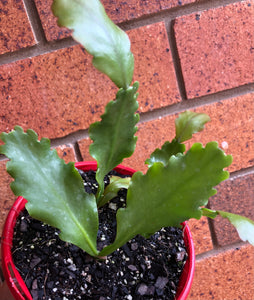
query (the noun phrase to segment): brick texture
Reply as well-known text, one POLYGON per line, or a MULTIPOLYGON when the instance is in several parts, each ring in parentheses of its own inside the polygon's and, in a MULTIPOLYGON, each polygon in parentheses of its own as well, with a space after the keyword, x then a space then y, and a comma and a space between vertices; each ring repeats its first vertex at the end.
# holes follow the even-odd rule
MULTIPOLYGON (((119 23, 146 16, 152 13, 158 12, 175 7, 180 6, 194 2, 199 2, 199 0, 171 0, 173 1, 165 0, 158 0, 154 1, 142 0, 132 0, 126 1, 114 0, 116 1, 108 0, 103 0, 102 2, 108 15, 115 23, 119 23)), ((68 37, 72 34, 70 31, 64 27, 60 28, 57 25, 56 19, 50 9, 53 0, 34 0, 37 7, 47 40, 56 40, 68 37)))
MULTIPOLYGON (((253 166, 253 153, 254 149, 253 130, 253 104, 254 94, 246 94, 246 95, 228 99, 227 100, 203 106, 193 110, 197 112, 207 113, 211 117, 211 122, 207 123, 203 132, 194 135, 191 141, 186 143, 187 150, 193 142, 200 142, 204 145, 210 141, 217 141, 220 147, 224 149, 227 154, 233 155, 233 162, 228 171, 234 171, 253 166)), ((169 116, 163 117, 147 122, 139 124, 137 133, 138 139, 136 149, 133 156, 125 160, 124 163, 138 170, 146 171, 147 167, 143 163, 157 147, 161 147, 167 140, 171 141, 175 135, 175 128, 174 121, 178 114, 169 116)), ((87 151, 87 142, 81 144, 81 152, 84 157, 89 157, 87 151)))
POLYGON ((65 163, 73 162, 77 161, 77 160, 75 156, 75 151, 73 145, 60 145, 62 146, 58 146, 56 149, 57 152, 59 157, 65 161, 65 163))
POLYGON ((239 248, 235 248, 219 254, 197 261, 196 266, 193 284, 188 300, 208 300, 217 299, 224 300, 235 299, 239 300, 243 299, 246 300, 253 299, 254 289, 253 283, 254 273, 253 263, 254 257, 253 246, 246 245, 239 248))
MULTIPOLYGON (((210 199, 209 204, 212 209, 226 210, 254 218, 253 212, 254 150, 253 117, 254 105, 254 4, 253 0, 225 1, 234 3, 223 5, 219 1, 199 0, 136 0, 125 1, 117 0, 102 0, 107 12, 116 23, 121 23, 127 29, 135 59, 134 81, 139 81, 140 85, 138 98, 141 117, 137 132, 138 142, 133 157, 124 160, 123 164, 144 172, 148 169, 144 162, 157 147, 161 147, 165 141, 173 139, 175 134, 174 120, 179 113, 187 109, 208 114, 211 119, 203 132, 195 134, 191 142, 186 142, 187 150, 193 142, 206 143, 214 139, 228 154, 233 155, 233 164, 227 169, 231 174, 230 178, 217 187, 218 193, 210 199)), ((50 10, 52 0, 34 0, 39 15, 34 10, 33 3, 25 0, 26 10, 22 0, 0 1, 0 131, 11 131, 15 125, 20 125, 25 129, 32 128, 37 132, 40 138, 44 136, 50 138, 59 155, 66 162, 91 159, 88 149, 91 142, 88 138, 88 128, 91 123, 99 120, 108 101, 114 99, 116 88, 110 80, 96 70, 91 64, 92 58, 82 47, 65 38, 70 37, 70 31, 56 26, 56 20, 50 10), (41 39, 37 42, 34 36, 42 36, 44 31, 46 39, 41 39)), ((197 259, 194 282, 188 299, 194 300, 217 299, 241 299, 248 300, 253 298, 253 247, 241 242, 232 226, 225 220, 220 218, 210 222, 204 217, 199 220, 190 220, 189 224, 193 237, 197 259)), ((9 186, 12 180, 5 170, 7 159, 0 155, 0 233, 8 212, 15 199, 9 186)), ((10 299, 5 286, 0 284, 0 298, 10 299)))
POLYGON ((0 54, 8 52, 12 52, 26 47, 34 45, 36 43, 33 35, 31 27, 24 8, 22 0, 10 0, 8 1, 1 1, 0 4, 0 54))
POLYGON ((132 49, 135 59, 135 64, 134 81, 136 80, 140 82, 138 102, 139 100, 139 110, 141 112, 167 106, 176 103, 180 101, 180 96, 178 91, 172 59, 170 52, 165 26, 163 22, 157 23, 136 29, 128 32, 132 45, 132 49))
MULTIPOLYGON (((235 213, 254 219, 254 173, 250 174, 245 176, 241 176, 226 181, 217 187, 218 194, 214 196, 210 199, 210 208, 235 213)), ((220 246, 229 244, 240 240, 236 230, 226 219, 222 218, 216 218, 213 222, 214 227, 217 240, 220 246)))
POLYGON ((210 233, 210 231, 207 218, 203 217, 200 220, 192 219, 188 221, 188 225, 189 225, 194 243, 195 253, 197 255, 208 251, 213 249, 212 239, 210 233))
POLYGON ((12 181, 12 179, 8 174, 6 171, 6 162, 8 161, 0 161, 0 179, 1 177, 0 184, 0 233, 2 232, 4 224, 4 222, 7 216, 10 209, 16 198, 13 194, 9 186, 12 181))
POLYGON ((2 66, 2 79, 0 83, 2 92, 1 103, 1 122, 0 130, 4 131, 12 129, 15 124, 19 124, 25 128, 31 128, 38 132, 40 136, 45 136, 51 138, 62 136, 79 129, 83 128, 87 128, 89 123, 96 120, 96 113, 102 114, 104 104, 113 96, 113 92, 110 88, 104 89, 103 85, 111 85, 110 81, 91 67, 91 58, 86 55, 79 46, 75 46, 47 54, 19 61, 15 63, 2 66), (99 82, 101 83, 97 88, 95 84, 99 82), (95 103, 94 98, 99 100, 95 103))
MULTIPOLYGON (((68 48, 5 65, 1 67, 0 87, 2 96, 0 100, 2 108, 0 114, 0 130, 5 131, 11 130, 16 123, 26 128, 32 128, 42 136, 53 138, 66 135, 77 130, 88 128, 89 124, 99 119, 99 116, 103 113, 105 104, 115 97, 116 89, 108 78, 91 66, 91 57, 83 51, 79 45, 68 48)), ((164 23, 160 23, 130 31, 130 36, 133 41, 133 52, 137 54, 136 70, 134 80, 140 80, 140 111, 145 111, 166 106, 179 101, 179 95, 174 72, 172 58, 169 51, 164 23), (150 31, 154 35, 149 35, 150 31)))
POLYGON ((187 16, 183 16, 176 19, 174 28, 175 32, 177 45, 188 98, 192 98, 232 88, 249 83, 254 81, 254 39, 253 35, 254 21, 253 1, 242 1, 228 6, 195 13, 187 16))

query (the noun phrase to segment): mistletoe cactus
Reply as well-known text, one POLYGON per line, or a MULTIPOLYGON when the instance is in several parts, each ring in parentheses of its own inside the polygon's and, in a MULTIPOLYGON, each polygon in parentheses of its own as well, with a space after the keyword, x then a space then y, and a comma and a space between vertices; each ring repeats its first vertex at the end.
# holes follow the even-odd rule
POLYGON ((218 215, 228 219, 237 229, 241 238, 248 241, 254 245, 254 222, 244 217, 222 211, 216 211, 205 208, 210 197, 216 193, 215 186, 230 176, 225 169, 232 163, 232 157, 219 148, 217 142, 210 142, 204 147, 199 143, 195 143, 186 152, 184 142, 192 138, 193 134, 202 130, 210 118, 205 114, 187 111, 180 114, 175 121, 175 138, 171 141, 166 141, 162 147, 155 150, 146 161, 148 171, 144 174, 139 171, 130 178, 111 177, 109 186, 104 187, 104 177, 125 158, 133 154, 137 139, 135 135, 139 119, 137 98, 138 82, 132 83, 134 59, 130 49, 130 42, 127 35, 108 18, 102 5, 98 0, 54 0, 52 9, 58 20, 59 25, 67 27, 73 31, 73 38, 82 45, 93 57, 93 65, 111 79, 119 89, 114 100, 108 103, 100 121, 90 125, 89 136, 93 142, 89 149, 92 157, 96 159, 98 167, 96 175, 98 190, 95 196, 84 191, 82 179, 72 163, 65 164, 50 147, 50 141, 44 137, 39 141, 36 133, 30 129, 25 132, 18 125, 10 133, 2 133, 0 137, 4 144, 0 146, 0 152, 11 160, 7 163, 7 171, 14 178, 11 187, 15 195, 20 195, 27 199, 26 208, 31 216, 59 229, 61 239, 74 244, 95 257, 108 255, 138 234, 147 237, 165 226, 180 226, 180 223, 191 218, 199 219, 203 216, 214 218, 218 215), (126 207, 117 210, 117 233, 114 242, 100 251, 97 248, 97 234, 99 226, 98 209, 114 198, 122 187, 127 189, 126 207))

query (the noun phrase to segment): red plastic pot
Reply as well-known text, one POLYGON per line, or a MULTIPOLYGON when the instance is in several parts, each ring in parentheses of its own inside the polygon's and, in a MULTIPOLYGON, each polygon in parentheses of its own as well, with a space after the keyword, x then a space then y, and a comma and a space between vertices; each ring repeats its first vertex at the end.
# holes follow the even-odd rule
MULTIPOLYGON (((2 248, 2 264, 4 276, 8 286, 12 294, 16 300, 32 300, 32 297, 29 291, 19 273, 15 267, 11 254, 13 234, 16 221, 19 214, 24 208, 27 200, 22 197, 18 197, 11 209, 7 217, 4 227, 1 246, 2 248)), ((182 225, 183 227, 184 239, 188 254, 188 258, 184 267, 180 280, 176 296, 176 300, 182 300, 187 299, 191 286, 194 274, 195 260, 194 246, 189 227, 185 221, 182 225)), ((79 162, 74 165, 79 169, 86 170, 96 170, 97 166, 96 162, 79 162)), ((132 176, 135 171, 133 169, 119 165, 114 169, 120 173, 125 174, 132 176)))

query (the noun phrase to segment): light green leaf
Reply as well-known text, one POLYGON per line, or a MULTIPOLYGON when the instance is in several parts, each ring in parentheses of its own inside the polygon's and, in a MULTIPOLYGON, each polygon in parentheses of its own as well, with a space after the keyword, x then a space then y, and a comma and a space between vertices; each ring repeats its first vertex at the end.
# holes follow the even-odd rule
POLYGON ((96 178, 99 185, 98 194, 99 199, 103 193, 104 185, 104 176, 120 163, 121 163, 124 158, 131 156, 135 149, 137 137, 134 136, 137 130, 136 124, 139 120, 139 115, 135 113, 138 107, 137 96, 138 83, 134 83, 134 85, 126 90, 120 89, 116 96, 116 100, 109 102, 105 108, 105 112, 101 117, 101 121, 92 124, 89 129, 90 138, 95 142, 90 147, 90 155, 97 160, 98 166, 96 178))
POLYGON ((212 210, 207 208, 203 208, 201 209, 202 211, 202 215, 213 219, 216 218, 217 214, 218 215, 217 211, 212 210))
POLYGON ((191 139, 193 134, 202 130, 203 130, 205 123, 209 122, 211 118, 207 115, 202 113, 197 113, 189 111, 184 111, 186 112, 181 113, 177 119, 175 120, 176 134, 176 138, 179 143, 183 142, 187 140, 191 139))
POLYGON ((118 192, 122 189, 128 189, 130 182, 131 178, 129 177, 123 178, 116 176, 111 176, 110 179, 110 183, 105 189, 104 194, 99 203, 98 202, 98 207, 100 207, 104 205, 114 198, 118 196, 118 192))
POLYGON ((14 194, 22 196, 28 200, 26 207, 31 216, 61 230, 60 238, 76 245, 92 255, 97 255, 96 241, 98 226, 98 216, 96 202, 94 195, 87 194, 84 190, 82 179, 72 163, 66 164, 58 156, 55 150, 50 150, 50 140, 42 138, 40 142, 37 135, 33 130, 27 130, 26 134, 21 127, 16 126, 14 131, 8 133, 2 133, 0 137, 5 144, 0 147, 0 153, 5 154, 10 160, 7 164, 7 171, 15 180, 11 185, 14 194))
POLYGON ((107 75, 120 88, 128 88, 131 83, 134 69, 134 60, 133 55, 130 50, 130 42, 126 33, 113 23, 107 15, 102 4, 101 4, 99 0, 54 0, 52 7, 52 10, 55 16, 58 17, 58 24, 73 30, 73 38, 83 45, 86 49, 93 57, 93 63, 96 68, 107 75))
POLYGON ((179 153, 183 153, 185 150, 185 145, 183 144, 177 143, 179 142, 175 139, 170 143, 169 141, 165 142, 161 149, 157 148, 151 155, 150 159, 147 159, 145 163, 150 167, 156 162, 161 162, 165 165, 167 165, 169 160, 172 155, 175 155, 179 153))
POLYGON ((181 222, 191 218, 199 219, 202 214, 200 207, 206 205, 209 197, 215 194, 216 190, 213 187, 217 185, 222 181, 228 178, 228 172, 223 170, 225 167, 229 166, 232 161, 232 157, 225 155, 216 142, 212 142, 207 144, 204 149, 200 143, 195 143, 186 154, 178 154, 170 158, 169 163, 165 166, 159 162, 155 163, 150 167, 144 176, 141 172, 137 172, 133 175, 127 195, 127 206, 118 210, 117 215, 117 235, 113 244, 103 249, 100 255, 106 255, 119 247, 138 234, 150 234, 158 231, 161 227, 174 226, 179 226, 181 222))
POLYGON ((227 218, 236 229, 240 237, 243 241, 247 241, 254 246, 254 221, 251 220, 247 218, 246 217, 231 213, 218 210, 218 214, 222 216, 223 218, 227 218))

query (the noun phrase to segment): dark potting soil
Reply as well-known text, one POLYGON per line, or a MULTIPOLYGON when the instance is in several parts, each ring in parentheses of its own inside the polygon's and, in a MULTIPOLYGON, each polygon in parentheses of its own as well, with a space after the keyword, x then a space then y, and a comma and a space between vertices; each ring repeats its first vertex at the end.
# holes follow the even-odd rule
MULTIPOLYGON (((31 218, 25 210, 19 216, 15 229, 12 252, 15 265, 25 282, 34 300, 40 300, 45 299, 50 300, 95 299, 93 300, 120 299, 163 299, 167 300, 174 299, 180 276, 187 257, 181 229, 171 227, 162 229, 148 239, 137 236, 103 260, 96 260, 77 247, 62 241, 58 238, 59 231, 37 220, 31 218)), ((109 243, 113 242, 116 232, 116 224, 115 217, 117 208, 125 206, 126 190, 120 190, 119 196, 99 210, 100 227, 98 234, 98 244, 100 248, 109 243)), ((90 171, 87 173, 81 172, 87 192, 96 192, 95 172, 90 171)))

